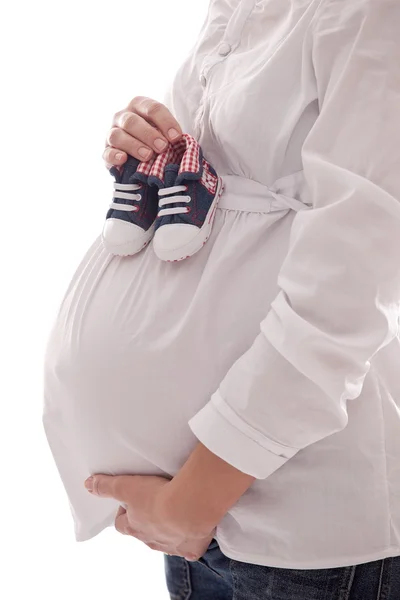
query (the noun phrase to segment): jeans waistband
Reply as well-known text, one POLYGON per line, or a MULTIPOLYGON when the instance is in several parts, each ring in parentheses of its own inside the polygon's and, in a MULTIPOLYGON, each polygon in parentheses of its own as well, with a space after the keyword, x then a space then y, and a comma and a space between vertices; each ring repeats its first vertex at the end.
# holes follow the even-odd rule
POLYGON ((218 204, 218 208, 248 212, 270 213, 272 212, 293 210, 298 211, 311 208, 311 204, 307 202, 305 180, 303 171, 299 171, 278 180, 270 187, 251 179, 235 175, 226 175, 220 176, 224 183, 224 192, 221 197, 218 204))

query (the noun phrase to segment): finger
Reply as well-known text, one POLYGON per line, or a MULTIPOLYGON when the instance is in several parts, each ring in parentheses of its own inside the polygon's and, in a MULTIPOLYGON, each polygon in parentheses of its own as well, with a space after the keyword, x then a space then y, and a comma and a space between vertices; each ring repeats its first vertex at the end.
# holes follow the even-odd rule
POLYGON ((120 516, 126 514, 126 509, 121 505, 120 505, 116 514, 116 519, 120 516))
POLYGON ((187 560, 192 561, 197 560, 205 554, 213 538, 214 531, 212 534, 210 534, 203 539, 189 540, 179 545, 177 549, 180 555, 184 556, 187 560))
POLYGON ((132 535, 132 532, 130 528, 126 512, 120 513, 120 510, 119 510, 115 519, 115 529, 120 533, 124 535, 132 535))
POLYGON ((119 506, 115 519, 115 527, 121 534, 128 535, 136 537, 142 533, 134 530, 130 525, 126 509, 123 506, 119 506))
POLYGON ((136 158, 141 161, 149 160, 154 154, 152 148, 139 139, 131 135, 122 129, 117 127, 111 129, 107 137, 107 142, 110 149, 106 148, 107 156, 106 160, 111 163, 112 161, 108 159, 108 153, 114 149, 116 155, 120 150, 136 158))
MULTIPOLYGON (((136 113, 126 111, 119 114, 115 122, 116 128, 139 140, 145 147, 149 147, 158 153, 164 151, 167 147, 169 142, 157 128, 136 113)), ((112 145, 117 145, 113 143, 112 145)))
POLYGON ((148 542, 150 543, 145 543, 147 546, 153 550, 159 551, 164 553, 168 553, 171 555, 175 555, 175 550, 172 552, 167 546, 156 543, 152 543, 148 542))
POLYGON ((118 149, 107 146, 103 153, 102 157, 106 164, 107 168, 111 168, 113 166, 117 166, 121 165, 125 163, 127 159, 127 153, 118 149))
POLYGON ((123 503, 129 503, 134 499, 136 490, 142 485, 143 477, 139 476, 123 475, 118 475, 114 476, 102 474, 97 474, 85 480, 85 486, 88 491, 95 495, 106 498, 113 498, 123 503))
POLYGON ((153 99, 141 96, 139 96, 134 98, 128 106, 128 109, 136 113, 147 121, 155 125, 165 137, 169 141, 174 142, 178 141, 183 134, 180 126, 176 119, 165 105, 153 99), (171 130, 175 130, 178 134, 178 136, 174 137, 168 133, 171 130))

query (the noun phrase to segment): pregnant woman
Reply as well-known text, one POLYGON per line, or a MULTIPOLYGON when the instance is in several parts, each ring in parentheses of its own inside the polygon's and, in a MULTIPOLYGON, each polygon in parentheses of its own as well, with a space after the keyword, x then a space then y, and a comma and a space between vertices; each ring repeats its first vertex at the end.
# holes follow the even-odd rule
POLYGON ((88 250, 69 285, 51 332, 46 356, 44 427, 71 505, 77 540, 88 540, 110 525, 165 554, 167 583, 172 600, 398 600, 400 596, 400 46, 400 3, 396 0, 211 0, 199 37, 176 74, 163 104, 140 96, 115 115, 104 156, 107 165, 122 172, 132 158, 149 165, 167 149, 191 135, 225 185, 207 244, 191 257, 175 263, 159 259, 152 242, 132 256, 114 256, 98 237, 88 250))

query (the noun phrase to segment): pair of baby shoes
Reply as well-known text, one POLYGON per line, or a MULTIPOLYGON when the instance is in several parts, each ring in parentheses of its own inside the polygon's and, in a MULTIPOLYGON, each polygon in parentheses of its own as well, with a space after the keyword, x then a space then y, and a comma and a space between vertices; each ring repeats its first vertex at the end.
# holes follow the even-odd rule
POLYGON ((169 262, 180 261, 193 255, 203 247, 210 235, 218 202, 224 188, 223 182, 214 169, 205 159, 201 148, 197 141, 188 134, 184 134, 177 143, 170 144, 164 152, 147 162, 142 162, 131 156, 121 168, 113 167, 109 171, 115 177, 113 201, 109 208, 102 236, 105 247, 113 254, 121 256, 133 255, 139 252, 153 240, 153 248, 159 259, 169 262))

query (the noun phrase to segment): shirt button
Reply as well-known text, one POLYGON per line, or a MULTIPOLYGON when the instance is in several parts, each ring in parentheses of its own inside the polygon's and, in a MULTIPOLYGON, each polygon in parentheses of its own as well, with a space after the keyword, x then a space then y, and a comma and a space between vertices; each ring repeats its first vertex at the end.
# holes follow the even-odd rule
POLYGON ((222 43, 219 48, 218 51, 218 52, 221 56, 225 56, 229 54, 231 51, 231 45, 227 43, 222 43))

